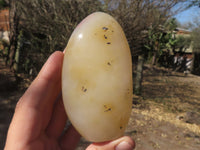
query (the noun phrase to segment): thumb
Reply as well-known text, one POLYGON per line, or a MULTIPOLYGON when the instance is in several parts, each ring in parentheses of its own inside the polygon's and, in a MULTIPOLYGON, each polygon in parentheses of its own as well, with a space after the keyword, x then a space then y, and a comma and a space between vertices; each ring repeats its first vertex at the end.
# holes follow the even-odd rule
POLYGON ((125 137, 122 137, 113 141, 100 143, 94 143, 89 145, 86 150, 133 150, 135 146, 135 142, 129 137, 127 136, 123 136, 125 137))

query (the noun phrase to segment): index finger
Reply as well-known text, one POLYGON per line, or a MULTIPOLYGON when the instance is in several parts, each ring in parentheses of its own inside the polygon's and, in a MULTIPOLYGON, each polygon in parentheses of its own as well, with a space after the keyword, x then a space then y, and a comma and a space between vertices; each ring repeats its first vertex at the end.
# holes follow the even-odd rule
POLYGON ((28 141, 32 140, 32 139, 37 137, 47 126, 50 120, 52 113, 55 101, 56 101, 57 97, 61 91, 61 73, 63 57, 63 53, 61 52, 54 52, 49 58, 43 67, 39 74, 19 101, 16 107, 14 116, 11 123, 9 131, 12 133, 12 130, 16 131, 18 136, 15 138, 18 140, 22 139, 26 139, 28 141))
POLYGON ((40 72, 36 78, 32 83, 28 89, 25 93, 20 100, 19 105, 23 105, 36 109, 37 111, 41 111, 45 109, 50 109, 53 105, 55 101, 55 100, 61 91, 61 74, 63 57, 63 53, 57 51, 52 54, 42 68, 40 72))

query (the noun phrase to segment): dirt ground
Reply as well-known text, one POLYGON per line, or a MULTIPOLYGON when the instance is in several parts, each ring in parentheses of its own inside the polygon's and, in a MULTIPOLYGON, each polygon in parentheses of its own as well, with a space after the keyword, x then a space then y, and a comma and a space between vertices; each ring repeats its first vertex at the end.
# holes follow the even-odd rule
MULTIPOLYGON (((136 141, 136 150, 155 150, 159 149, 164 150, 200 150, 200 77, 189 74, 185 75, 181 73, 177 73, 163 68, 156 67, 152 68, 145 66, 143 82, 143 90, 141 96, 133 95, 133 107, 131 117, 125 134, 130 136, 136 141)), ((0 149, 3 149, 4 144, 8 127, 13 114, 16 103, 27 87, 29 82, 24 79, 23 82, 17 82, 12 73, 3 64, 2 60, 0 58, 0 149)), ((83 150, 90 143, 82 138, 76 150, 83 150)))

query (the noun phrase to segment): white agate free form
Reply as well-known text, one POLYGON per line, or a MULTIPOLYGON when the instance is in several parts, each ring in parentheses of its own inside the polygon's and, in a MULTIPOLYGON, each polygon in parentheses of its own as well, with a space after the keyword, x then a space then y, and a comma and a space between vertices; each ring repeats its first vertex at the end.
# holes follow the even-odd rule
POLYGON ((86 139, 92 142, 100 142, 112 140, 123 136, 127 124, 129 119, 132 107, 132 61, 129 46, 123 30, 113 17, 105 13, 100 12, 96 12, 85 18, 76 28, 73 32, 68 42, 65 52, 62 71, 62 92, 65 110, 71 122, 78 132, 86 139))

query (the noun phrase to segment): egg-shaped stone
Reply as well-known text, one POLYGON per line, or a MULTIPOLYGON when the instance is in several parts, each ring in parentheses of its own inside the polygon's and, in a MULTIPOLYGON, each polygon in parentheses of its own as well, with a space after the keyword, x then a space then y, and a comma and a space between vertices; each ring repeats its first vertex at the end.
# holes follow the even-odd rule
POLYGON ((129 119, 132 107, 132 63, 130 49, 124 33, 121 27, 113 17, 103 12, 95 12, 84 19, 76 28, 73 32, 69 40, 65 51, 62 72, 62 92, 65 110, 71 122, 78 132, 86 139, 92 142, 100 142, 112 140, 123 136, 127 124, 129 119))

